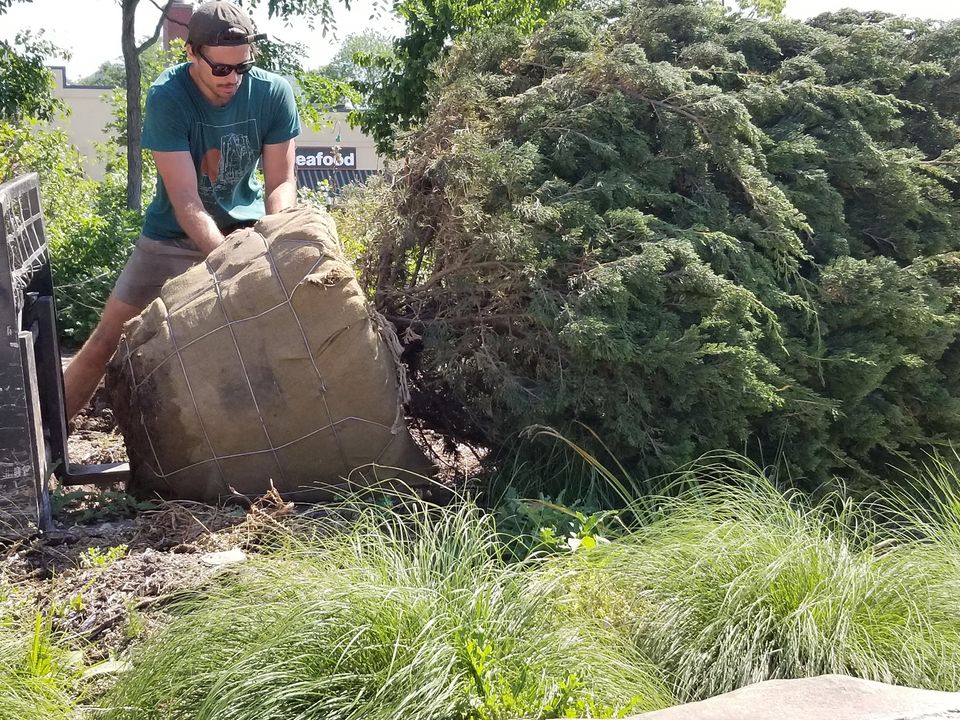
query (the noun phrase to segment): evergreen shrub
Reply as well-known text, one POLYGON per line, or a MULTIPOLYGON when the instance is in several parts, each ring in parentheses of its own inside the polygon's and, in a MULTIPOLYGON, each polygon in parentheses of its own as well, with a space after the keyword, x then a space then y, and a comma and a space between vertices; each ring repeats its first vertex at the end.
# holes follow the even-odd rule
POLYGON ((849 11, 823 15, 807 23, 744 17, 702 0, 600 2, 561 12, 529 38, 505 27, 460 39, 438 72, 429 115, 421 127, 401 140, 397 174, 350 200, 365 218, 363 275, 380 308, 402 331, 416 391, 411 411, 453 436, 501 448, 534 423, 555 427, 582 446, 598 451, 595 433, 632 475, 650 478, 716 448, 737 449, 757 458, 788 457, 793 475, 813 487, 840 475, 854 488, 876 485, 889 464, 960 435, 960 293, 960 167, 960 25, 849 11))

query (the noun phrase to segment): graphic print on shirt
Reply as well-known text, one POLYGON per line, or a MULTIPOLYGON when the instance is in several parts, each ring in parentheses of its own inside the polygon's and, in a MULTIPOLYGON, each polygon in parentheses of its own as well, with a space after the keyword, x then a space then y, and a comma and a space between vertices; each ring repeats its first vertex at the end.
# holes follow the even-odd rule
POLYGON ((203 156, 200 163, 198 189, 202 200, 216 202, 218 198, 229 199, 236 185, 250 173, 259 158, 257 124, 255 118, 223 126, 216 126, 197 122, 197 131, 202 139, 204 146, 209 148, 203 156))

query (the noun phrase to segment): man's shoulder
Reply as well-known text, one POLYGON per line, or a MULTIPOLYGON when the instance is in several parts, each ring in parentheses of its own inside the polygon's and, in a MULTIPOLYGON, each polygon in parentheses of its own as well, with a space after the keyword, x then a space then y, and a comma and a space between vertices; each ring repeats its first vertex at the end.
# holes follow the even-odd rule
POLYGON ((273 72, 257 67, 253 67, 248 74, 248 77, 253 84, 266 88, 270 88, 289 84, 289 81, 283 76, 273 72))
POLYGON ((181 91, 184 87, 183 80, 188 73, 189 63, 182 63, 168 68, 161 72, 151 85, 149 89, 153 92, 172 93, 181 91))

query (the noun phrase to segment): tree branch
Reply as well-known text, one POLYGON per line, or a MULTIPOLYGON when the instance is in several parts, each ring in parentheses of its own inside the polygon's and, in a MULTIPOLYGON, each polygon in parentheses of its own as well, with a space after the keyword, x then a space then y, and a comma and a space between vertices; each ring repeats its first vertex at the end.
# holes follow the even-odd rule
POLYGON ((417 325, 424 328, 430 325, 446 325, 454 327, 473 326, 489 327, 503 332, 519 331, 518 323, 540 324, 532 315, 525 313, 511 313, 487 314, 479 311, 476 315, 448 316, 441 316, 429 318, 410 318, 393 315, 385 315, 386 319, 398 327, 406 328, 417 325))
MULTIPOLYGON (((167 0, 166 4, 161 8, 155 0, 150 0, 151 4, 161 10, 161 15, 158 21, 152 36, 136 47, 136 51, 138 55, 145 51, 149 47, 155 43, 159 37, 163 26, 164 21, 167 17, 168 12, 174 0, 167 0)), ((177 21, 173 21, 182 24, 177 21)))
MULTIPOLYGON (((716 145, 710 132, 702 118, 680 106, 675 104, 649 97, 642 92, 621 84, 616 87, 626 95, 642 102, 646 102, 655 108, 662 108, 668 111, 682 116, 690 120, 698 127, 706 141, 712 145, 716 145)), ((600 88, 593 88, 594 92, 601 92, 600 88)))
POLYGON ((166 6, 162 7, 154 0, 149 1, 159 10, 160 10, 164 17, 173 23, 181 26, 182 27, 188 27, 188 23, 181 22, 181 21, 169 16, 168 11, 172 3, 168 2, 166 6))

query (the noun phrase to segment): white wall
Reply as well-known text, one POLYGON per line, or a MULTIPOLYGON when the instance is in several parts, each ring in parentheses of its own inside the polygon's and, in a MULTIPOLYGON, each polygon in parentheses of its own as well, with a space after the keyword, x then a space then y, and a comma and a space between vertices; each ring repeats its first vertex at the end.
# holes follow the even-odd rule
POLYGON ((109 88, 92 86, 70 85, 66 84, 64 67, 52 67, 55 84, 53 94, 64 101, 71 111, 65 116, 59 116, 53 124, 64 129, 71 141, 79 150, 84 159, 85 170, 93 179, 102 180, 104 173, 104 165, 97 160, 95 143, 103 143, 108 139, 104 129, 112 119, 112 110, 108 102, 113 90, 109 88))

